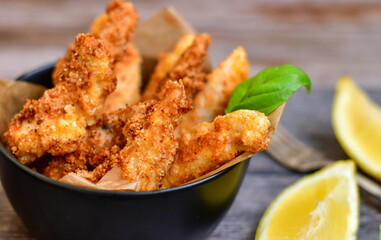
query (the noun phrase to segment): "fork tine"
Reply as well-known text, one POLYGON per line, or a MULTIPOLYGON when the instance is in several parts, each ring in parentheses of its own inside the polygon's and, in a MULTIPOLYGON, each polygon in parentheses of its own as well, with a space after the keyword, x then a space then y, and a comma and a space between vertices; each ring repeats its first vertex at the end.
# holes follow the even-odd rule
MULTIPOLYGON (((316 152, 311 148, 301 142, 291 135, 285 128, 280 125, 279 124, 274 135, 270 142, 268 149, 266 151, 273 157, 281 163, 290 168, 302 172, 315 170, 325 166, 334 161, 325 158, 321 153, 316 152)), ((366 191, 379 200, 381 200, 381 189, 380 185, 367 177, 360 172, 356 172, 356 177, 358 184, 366 191)))
POLYGON ((311 148, 301 142, 291 135, 283 126, 279 125, 269 145, 267 152, 273 157, 281 163, 294 170, 299 171, 310 171, 315 170, 324 166, 332 162, 324 157, 323 155, 315 151, 311 148))

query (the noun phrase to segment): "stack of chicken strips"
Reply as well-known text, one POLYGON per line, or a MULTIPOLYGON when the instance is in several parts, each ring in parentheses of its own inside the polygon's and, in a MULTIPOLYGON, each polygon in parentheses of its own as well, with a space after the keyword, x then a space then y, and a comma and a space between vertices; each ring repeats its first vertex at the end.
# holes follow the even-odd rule
POLYGON ((41 161, 46 162, 39 171, 48 177, 58 180, 69 174, 75 174, 96 184, 112 169, 119 168, 123 179, 136 183, 135 191, 149 191, 179 186, 216 169, 245 151, 255 153, 266 149, 270 140, 267 135, 270 128, 270 122, 264 114, 253 110, 240 110, 224 115, 224 110, 234 89, 248 77, 249 65, 245 51, 242 47, 238 47, 210 73, 202 72, 211 38, 208 34, 188 34, 179 39, 173 50, 160 55, 158 63, 145 88, 141 94, 141 58, 137 49, 129 40, 137 24, 139 16, 132 4, 121 0, 111 1, 104 14, 97 18, 90 28, 90 33, 77 35, 73 44, 69 46, 65 57, 57 61, 52 77, 54 87, 46 91, 39 100, 27 100, 22 110, 12 120, 4 135, 4 142, 8 149, 20 162, 33 168, 41 161))

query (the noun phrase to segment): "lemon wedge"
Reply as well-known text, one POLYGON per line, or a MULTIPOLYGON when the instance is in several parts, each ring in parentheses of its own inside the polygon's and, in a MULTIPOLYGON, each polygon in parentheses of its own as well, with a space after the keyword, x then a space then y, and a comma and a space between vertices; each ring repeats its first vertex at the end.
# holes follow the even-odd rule
POLYGON ((336 86, 336 92, 333 103, 332 112, 332 123, 335 134, 340 144, 344 150, 351 158, 355 160, 360 167, 370 175, 381 181, 381 108, 369 99, 365 92, 358 88, 349 77, 341 77, 336 86))
POLYGON ((304 240, 329 240, 333 239, 338 240, 347 240, 356 239, 356 234, 358 226, 359 202, 358 190, 355 178, 355 165, 353 161, 338 161, 313 174, 304 177, 295 183, 291 185, 278 195, 265 212, 258 227, 255 240, 279 240, 283 239, 304 240))

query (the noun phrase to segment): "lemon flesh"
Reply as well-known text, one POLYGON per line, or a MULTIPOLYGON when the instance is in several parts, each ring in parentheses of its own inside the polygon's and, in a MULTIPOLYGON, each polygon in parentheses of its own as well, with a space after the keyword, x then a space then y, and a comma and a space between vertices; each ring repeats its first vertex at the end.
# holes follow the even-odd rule
POLYGON ((358 190, 355 178, 355 164, 351 161, 339 161, 311 175, 304 177, 284 190, 270 205, 262 218, 256 233, 256 239, 261 240, 284 240, 288 239, 299 240, 328 240, 332 239, 339 240, 346 240, 355 239, 358 226, 359 203, 358 190))
POLYGON ((381 181, 381 108, 371 101, 364 91, 358 88, 349 77, 342 77, 337 83, 335 96, 332 109, 332 123, 335 134, 340 144, 344 150, 351 158, 355 160, 362 169, 377 179, 381 181))

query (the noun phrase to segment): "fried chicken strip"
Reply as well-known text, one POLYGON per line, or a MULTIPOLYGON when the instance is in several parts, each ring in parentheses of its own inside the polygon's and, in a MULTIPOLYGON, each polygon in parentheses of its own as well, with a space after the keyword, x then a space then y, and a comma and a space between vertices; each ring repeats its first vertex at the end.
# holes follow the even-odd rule
POLYGON ((111 67, 111 59, 103 43, 89 34, 79 34, 76 38, 72 51, 68 51, 61 68, 61 72, 58 74, 59 80, 54 88, 47 90, 39 100, 28 100, 21 112, 14 117, 4 135, 5 144, 11 153, 15 155, 21 163, 28 164, 45 154, 57 155, 61 155, 73 152, 77 149, 79 143, 86 134, 86 128, 95 124, 98 120, 106 97, 115 89, 116 83, 116 79, 111 67))
POLYGON ((146 191, 158 189, 161 180, 167 171, 174 158, 178 146, 174 136, 174 132, 182 115, 189 110, 189 105, 186 99, 184 88, 182 82, 176 82, 168 81, 166 85, 166 94, 164 98, 156 104, 148 114, 144 116, 133 117, 129 123, 125 127, 125 135, 134 140, 123 148, 119 155, 120 163, 124 177, 134 180, 138 179, 138 185, 136 191, 146 191))
POLYGON ((213 72, 207 75, 207 80, 204 88, 197 94, 193 103, 193 108, 189 113, 185 114, 180 123, 178 129, 178 135, 185 134, 198 124, 204 122, 211 122, 219 115, 224 115, 224 110, 227 106, 230 96, 236 87, 242 82, 247 79, 249 70, 249 63, 247 59, 247 55, 245 51, 242 47, 238 47, 222 62, 219 65, 213 72))
MULTIPOLYGON (((134 104, 138 102, 140 98, 141 76, 141 57, 136 47, 130 43, 130 39, 137 23, 139 17, 135 9, 131 3, 120 0, 116 0, 109 3, 105 13, 103 14, 94 21, 90 29, 90 33, 94 35, 98 39, 103 40, 112 58, 112 66, 118 81, 117 87, 115 91, 109 95, 105 103, 104 112, 109 113, 122 107, 126 104, 134 104)), ((64 59, 59 59, 53 72, 52 79, 55 85, 58 81, 58 73, 62 71, 64 59)), ((73 52, 73 45, 69 45, 68 52, 73 52)))
POLYGON ((90 29, 90 33, 92 33, 95 37, 104 41, 106 46, 110 52, 111 57, 117 62, 122 60, 126 56, 127 50, 129 44, 130 38, 135 28, 139 18, 138 14, 132 3, 121 0, 115 0, 111 1, 107 7, 106 12, 95 20, 90 29))
MULTIPOLYGON (((206 57, 209 44, 212 40, 208 34, 199 34, 194 37, 192 44, 188 47, 184 53, 164 78, 160 80, 156 83, 151 83, 158 86, 154 91, 151 86, 148 92, 143 93, 143 97, 142 100, 154 99, 158 99, 162 98, 165 93, 165 85, 168 80, 175 81, 183 80, 183 81, 188 101, 192 102, 194 97, 202 88, 205 81, 205 76, 202 72, 202 68, 206 57)), ((154 79, 152 80, 156 81, 159 79, 154 79)))
POLYGON ((90 32, 100 39, 104 41, 110 51, 111 55, 114 59, 114 69, 118 82, 116 90, 107 98, 105 105, 105 112, 109 113, 122 107, 126 104, 134 104, 138 102, 140 98, 141 76, 141 58, 137 48, 129 41, 138 21, 139 17, 135 9, 131 3, 120 0, 116 0, 109 3, 105 13, 96 19, 90 28, 90 32))
POLYGON ((123 134, 123 128, 131 116, 137 111, 142 111, 136 106, 132 106, 128 105, 123 108, 108 114, 103 114, 100 120, 94 125, 86 129, 86 135, 80 142, 76 151, 65 155, 52 157, 47 166, 43 171, 43 174, 57 180, 70 173, 79 170, 91 170, 100 164, 101 164, 107 151, 106 149, 110 149, 114 146, 121 148, 126 144, 126 139, 123 134))
POLYGON ((110 94, 106 100, 104 108, 104 113, 110 113, 117 110, 121 108, 127 104, 136 104, 140 100, 141 78, 141 58, 139 53, 136 47, 130 44, 127 49, 126 56, 122 60, 115 63, 114 70, 116 76, 118 80, 117 88, 114 92, 110 94))
POLYGON ((191 45, 195 37, 195 34, 186 34, 179 39, 174 48, 171 52, 166 53, 162 53, 159 55, 158 62, 146 86, 142 95, 142 100, 153 99, 155 95, 160 82, 166 77, 168 73, 174 66, 179 60, 183 54, 191 45))
POLYGON ((168 188, 177 186, 183 184, 217 168, 245 151, 256 153, 266 149, 270 140, 267 134, 270 128, 270 123, 267 117, 262 113, 256 111, 246 110, 239 110, 226 115, 217 117, 213 123, 202 123, 198 125, 187 134, 181 137, 179 141, 179 150, 173 163, 162 181, 163 188, 168 188))
POLYGON ((136 191, 144 191, 155 190, 159 188, 160 181, 165 174, 173 160, 178 147, 177 141, 174 137, 174 131, 182 115, 189 110, 189 105, 186 99, 184 87, 181 81, 177 82, 168 81, 166 85, 166 94, 164 98, 142 112, 137 112, 128 122, 124 128, 124 132, 127 144, 119 153, 112 155, 92 172, 80 171, 76 173, 92 181, 96 181, 114 166, 119 165, 122 171, 124 177, 133 181, 138 181, 138 185, 136 191))
POLYGON ((97 166, 102 163, 103 159, 100 155, 104 154, 105 149, 111 148, 113 145, 117 146, 124 145, 118 141, 114 130, 101 127, 102 126, 91 126, 87 131, 86 135, 79 144, 76 151, 62 156, 55 156, 51 158, 48 164, 43 171, 43 174, 53 179, 58 180, 63 177, 69 173, 78 171, 79 170, 89 170, 97 166))

